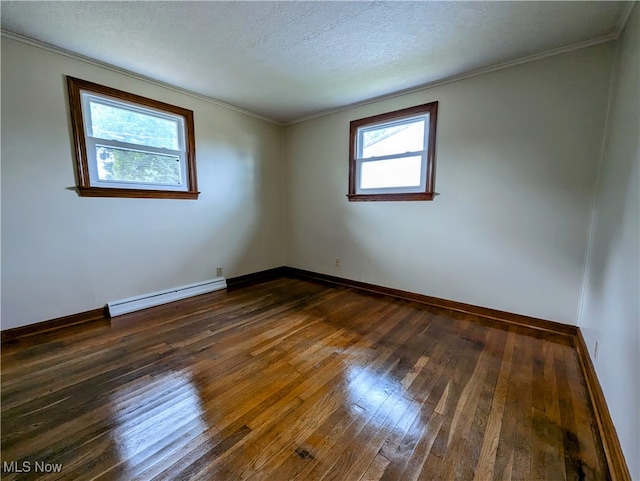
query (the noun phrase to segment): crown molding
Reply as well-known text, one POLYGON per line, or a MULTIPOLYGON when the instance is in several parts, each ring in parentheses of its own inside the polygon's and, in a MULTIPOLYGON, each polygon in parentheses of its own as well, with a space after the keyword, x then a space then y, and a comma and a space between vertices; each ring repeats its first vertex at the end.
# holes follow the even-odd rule
POLYGON ((502 70, 523 64, 571 52, 616 40, 619 36, 619 32, 614 32, 607 35, 581 42, 513 60, 487 67, 462 73, 440 80, 428 83, 415 87, 384 95, 363 101, 305 116, 284 124, 287 126, 322 117, 346 110, 371 104, 427 90, 432 88, 502 70))
POLYGON ((639 2, 635 1, 628 1, 625 6, 619 18, 614 31, 615 37, 616 39, 620 36, 626 25, 630 16, 634 6, 639 2))
POLYGON ((498 64, 491 66, 462 73, 439 80, 396 92, 353 103, 332 109, 325 110, 287 122, 282 122, 207 96, 124 69, 53 45, 0 29, 0 36, 7 38, 55 53, 143 81, 222 107, 260 119, 279 126, 287 126, 327 116, 336 113, 390 99, 427 90, 432 88, 498 71, 523 64, 605 43, 616 40, 622 31, 636 2, 629 2, 621 15, 614 31, 610 34, 596 38, 498 64))
POLYGON ((63 56, 102 68, 139 80, 158 86, 231 110, 280 126, 286 125, 276 120, 216 99, 205 95, 145 76, 123 68, 85 56, 84 55, 24 36, 0 29, 0 37, 7 38, 25 44, 55 53, 63 56))

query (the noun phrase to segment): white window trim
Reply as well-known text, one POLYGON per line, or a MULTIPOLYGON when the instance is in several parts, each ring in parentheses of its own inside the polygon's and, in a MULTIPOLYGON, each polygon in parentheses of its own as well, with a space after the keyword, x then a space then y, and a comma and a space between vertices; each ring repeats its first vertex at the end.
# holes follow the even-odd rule
POLYGON ((180 191, 188 191, 187 167, 186 162, 185 133, 184 118, 178 115, 173 115, 147 107, 142 107, 134 103, 114 99, 110 97, 81 89, 82 109, 85 130, 84 134, 86 142, 88 164, 91 186, 106 188, 114 188, 180 191), (141 113, 173 121, 178 124, 178 143, 182 150, 175 150, 153 147, 148 145, 128 143, 89 135, 93 131, 90 104, 92 100, 105 105, 117 108, 141 113), (98 163, 96 151, 97 146, 111 147, 129 151, 160 154, 179 157, 181 182, 177 184, 115 180, 103 180, 98 177, 98 163))
POLYGON ((429 130, 429 113, 394 120, 368 125, 358 128, 356 139, 356 148, 357 156, 355 160, 356 164, 356 194, 382 194, 405 193, 419 193, 425 191, 427 178, 427 157, 429 130), (363 137, 366 132, 378 130, 387 127, 394 127, 412 123, 420 120, 424 120, 423 150, 381 156, 362 157, 363 149, 363 137), (414 186, 405 186, 378 188, 361 188, 361 182, 362 164, 367 162, 397 159, 408 157, 416 157, 421 156, 420 183, 414 186))
POLYGON ((199 196, 197 182, 194 119, 193 111, 157 100, 152 99, 73 77, 67 75, 67 82, 70 117, 73 136, 73 149, 75 160, 76 191, 80 197, 108 197, 160 199, 179 199, 196 200, 199 196), (83 114, 87 109, 83 101, 83 93, 88 93, 101 103, 120 106, 149 115, 179 121, 180 125, 179 151, 173 150, 173 145, 168 149, 147 146, 89 136, 86 123, 92 119, 83 114), (98 178, 99 161, 96 157, 96 145, 102 145, 106 148, 121 148, 161 155, 174 155, 181 164, 181 183, 172 185, 119 181, 106 182, 98 178))
POLYGON ((398 201, 433 200, 435 193, 435 148, 438 102, 434 101, 429 103, 395 111, 380 114, 350 122, 349 149, 349 188, 347 196, 349 201, 398 201), (424 132, 422 150, 402 152, 381 156, 363 157, 363 136, 368 131, 378 130, 382 127, 392 127, 415 122, 424 118, 424 132), (420 157, 420 180, 419 185, 409 186, 361 188, 362 166, 368 162, 407 158, 405 157, 420 157))

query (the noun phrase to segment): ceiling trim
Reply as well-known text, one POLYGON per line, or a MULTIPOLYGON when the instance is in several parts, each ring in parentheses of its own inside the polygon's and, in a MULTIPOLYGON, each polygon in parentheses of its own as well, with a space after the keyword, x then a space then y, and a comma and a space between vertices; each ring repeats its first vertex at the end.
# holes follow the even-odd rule
POLYGON ((636 2, 630 2, 621 15, 614 31, 607 35, 513 60, 456 75, 426 84, 339 107, 333 109, 325 110, 287 122, 282 122, 193 91, 154 79, 75 52, 4 30, 0 28, 0 36, 39 48, 118 73, 162 87, 210 103, 269 122, 279 126, 287 126, 322 117, 350 109, 426 90, 461 80, 467 79, 527 63, 616 40, 621 33, 636 2))
POLYGON ((207 96, 167 83, 121 68, 63 48, 4 30, 0 28, 0 36, 7 38, 32 46, 65 56, 66 57, 106 69, 129 77, 156 85, 176 92, 244 114, 281 126, 285 124, 265 116, 207 96))
POLYGON ((333 109, 320 112, 291 121, 284 124, 286 126, 326 116, 331 114, 358 107, 430 89, 439 86, 505 69, 526 63, 531 62, 601 44, 616 40, 619 36, 622 29, 615 31, 611 34, 536 54, 487 67, 452 76, 447 78, 418 86, 355 103, 333 109))
POLYGON ((619 18, 614 31, 616 38, 620 36, 625 27, 630 16, 634 6, 639 2, 636 1, 629 1, 622 12, 619 18))

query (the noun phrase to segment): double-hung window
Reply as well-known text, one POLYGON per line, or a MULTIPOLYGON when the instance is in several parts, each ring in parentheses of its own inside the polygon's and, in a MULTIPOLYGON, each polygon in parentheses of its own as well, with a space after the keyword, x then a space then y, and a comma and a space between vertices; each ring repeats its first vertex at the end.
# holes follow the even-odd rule
POLYGON ((194 199, 198 197, 195 164, 195 149, 193 119, 192 111, 82 80, 67 77, 75 145, 78 191, 82 196, 181 198, 194 199))
POLYGON ((435 142, 438 101, 427 104, 357 120, 350 122, 349 189, 348 199, 354 201, 432 200, 435 193, 435 142))

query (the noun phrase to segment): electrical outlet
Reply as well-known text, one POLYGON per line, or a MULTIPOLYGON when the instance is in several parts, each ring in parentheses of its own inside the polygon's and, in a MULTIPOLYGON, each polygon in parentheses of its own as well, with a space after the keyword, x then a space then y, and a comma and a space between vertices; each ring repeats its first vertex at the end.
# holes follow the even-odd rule
POLYGON ((338 257, 335 258, 334 266, 336 267, 340 267, 341 263, 341 259, 338 257))
POLYGON ((599 356, 599 343, 597 340, 595 343, 594 356, 596 361, 598 360, 599 356))
POLYGON ((216 275, 217 277, 221 277, 223 274, 223 268, 221 267, 217 267, 216 271, 216 275))

